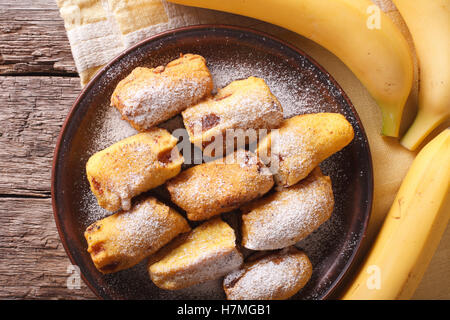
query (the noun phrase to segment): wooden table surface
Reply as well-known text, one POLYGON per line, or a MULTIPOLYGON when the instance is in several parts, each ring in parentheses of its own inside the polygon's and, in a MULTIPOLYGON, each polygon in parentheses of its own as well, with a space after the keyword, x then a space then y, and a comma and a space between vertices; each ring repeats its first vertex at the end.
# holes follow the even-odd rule
MULTIPOLYGON (((50 188, 51 164, 56 139, 62 124, 71 106, 81 89, 63 24, 54 0, 1 0, 0 5, 0 214, 0 299, 94 299, 94 295, 82 281, 80 289, 67 289, 69 260, 60 241, 52 215, 50 188)), ((443 248, 441 243, 414 298, 422 299, 450 299, 450 289, 435 285, 443 281, 448 283, 449 273, 450 247, 443 248)), ((450 242, 450 227, 441 242, 450 242)))

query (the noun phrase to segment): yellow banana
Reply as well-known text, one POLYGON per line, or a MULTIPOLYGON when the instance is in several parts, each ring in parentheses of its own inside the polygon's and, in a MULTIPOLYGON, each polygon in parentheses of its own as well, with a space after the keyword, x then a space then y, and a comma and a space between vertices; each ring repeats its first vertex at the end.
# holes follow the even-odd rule
POLYGON ((251 17, 278 25, 302 35, 318 43, 339 57, 353 72, 365 86, 381 108, 383 119, 382 134, 390 136, 398 136, 402 112, 412 86, 413 74, 413 63, 407 42, 392 21, 369 0, 259 0, 168 0, 176 3, 224 11, 251 17), (379 28, 374 24, 370 24, 372 18, 379 19, 379 28))
POLYGON ((450 0, 393 0, 405 21, 412 35, 419 62, 419 110, 415 120, 401 141, 402 145, 411 150, 415 149, 431 131, 450 117, 450 0))
POLYGON ((354 281, 344 294, 342 299, 408 299, 413 295, 439 243, 441 237, 447 226, 450 216, 450 129, 446 129, 423 148, 413 162, 402 184, 391 208, 373 246, 354 281))

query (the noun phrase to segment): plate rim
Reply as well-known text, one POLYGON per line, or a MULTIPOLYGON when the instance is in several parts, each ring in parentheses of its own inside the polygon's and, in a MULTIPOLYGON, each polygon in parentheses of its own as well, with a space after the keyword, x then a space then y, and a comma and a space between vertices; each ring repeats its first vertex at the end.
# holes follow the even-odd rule
MULTIPOLYGON (((325 74, 335 87, 339 89, 343 97, 351 110, 356 121, 360 127, 360 132, 366 143, 368 159, 368 168, 367 177, 368 189, 367 208, 362 223, 361 236, 355 246, 344 267, 335 280, 324 293, 320 296, 319 300, 327 300, 342 284, 344 279, 349 273, 356 261, 356 257, 361 254, 362 244, 367 236, 367 230, 373 207, 374 184, 373 163, 369 141, 360 117, 350 99, 340 85, 329 72, 312 57, 299 48, 273 35, 252 28, 233 25, 221 24, 199 24, 195 25, 185 26, 164 31, 144 39, 126 49, 113 58, 96 73, 82 89, 73 103, 62 125, 57 138, 52 160, 51 185, 52 211, 60 240, 71 263, 76 266, 74 257, 70 251, 64 234, 61 227, 62 223, 58 213, 58 207, 56 199, 56 175, 58 167, 58 160, 64 140, 68 125, 72 119, 77 109, 80 102, 100 78, 119 60, 148 43, 178 33, 211 29, 222 29, 254 34, 260 37, 265 37, 286 47, 298 54, 304 57, 324 74, 325 74)), ((100 299, 106 299, 85 276, 81 271, 80 275, 87 287, 100 299)))

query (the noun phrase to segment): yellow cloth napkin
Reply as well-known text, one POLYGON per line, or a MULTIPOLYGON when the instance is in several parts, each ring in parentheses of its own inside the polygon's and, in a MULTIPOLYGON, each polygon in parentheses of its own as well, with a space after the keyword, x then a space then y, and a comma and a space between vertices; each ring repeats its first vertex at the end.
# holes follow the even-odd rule
MULTIPOLYGON (((373 210, 368 232, 363 248, 367 249, 376 234, 415 155, 400 146, 396 139, 382 137, 380 133, 381 123, 381 112, 367 91, 353 74, 339 59, 323 48, 313 42, 290 31, 253 19, 216 11, 177 5, 161 0, 57 0, 61 15, 64 20, 74 59, 83 85, 87 83, 98 70, 112 58, 126 48, 147 37, 165 30, 187 25, 206 23, 217 23, 238 25, 258 29, 273 35, 291 43, 306 52, 327 69, 338 82, 351 99, 363 123, 368 137, 373 159, 375 184, 373 210)), ((410 35, 400 15, 390 0, 371 0, 393 19, 413 47, 410 35)), ((415 84, 405 111, 405 125, 409 124, 414 113, 417 100, 417 64, 416 62, 415 84)))

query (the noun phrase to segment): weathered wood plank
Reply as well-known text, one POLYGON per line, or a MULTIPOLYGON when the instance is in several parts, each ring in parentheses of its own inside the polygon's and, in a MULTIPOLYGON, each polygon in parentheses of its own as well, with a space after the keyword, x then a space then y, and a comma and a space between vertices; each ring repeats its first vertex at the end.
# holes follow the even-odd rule
POLYGON ((50 190, 51 165, 55 143, 62 124, 69 110, 80 90, 79 78, 49 77, 8 77, 2 76, 0 80, 0 104, 2 112, 0 112, 0 194, 14 195, 49 196, 50 190))
POLYGON ((2 0, 0 3, 0 74, 8 74, 12 75, 19 74, 69 74, 74 75, 76 71, 74 63, 71 54, 70 46, 66 36, 63 21, 60 17, 58 9, 54 0, 26 0, 22 1, 2 0))
POLYGON ((82 280, 80 289, 68 290, 67 285, 67 280, 71 273, 67 269, 70 263, 58 236, 53 218, 51 206, 51 199, 32 199, 0 198, 0 299, 94 299, 94 295, 82 280))

